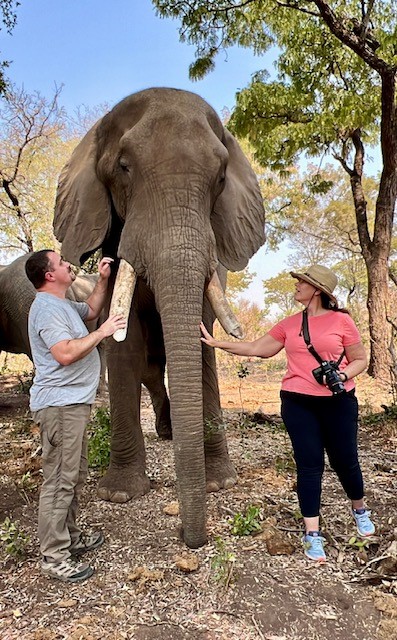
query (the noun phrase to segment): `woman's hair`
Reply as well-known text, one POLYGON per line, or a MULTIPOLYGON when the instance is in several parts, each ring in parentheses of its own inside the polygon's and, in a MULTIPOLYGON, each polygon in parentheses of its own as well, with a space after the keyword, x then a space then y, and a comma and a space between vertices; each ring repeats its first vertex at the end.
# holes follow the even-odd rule
POLYGON ((25 267, 25 271, 28 278, 32 283, 36 289, 40 288, 45 282, 45 275, 48 271, 52 271, 52 270, 48 254, 53 250, 49 249, 44 249, 39 251, 32 253, 26 262, 25 267))
POLYGON ((324 292, 320 292, 320 296, 321 302, 323 308, 328 310, 337 311, 343 313, 349 314, 350 316, 350 312, 345 308, 339 308, 337 302, 330 299, 328 295, 324 292))

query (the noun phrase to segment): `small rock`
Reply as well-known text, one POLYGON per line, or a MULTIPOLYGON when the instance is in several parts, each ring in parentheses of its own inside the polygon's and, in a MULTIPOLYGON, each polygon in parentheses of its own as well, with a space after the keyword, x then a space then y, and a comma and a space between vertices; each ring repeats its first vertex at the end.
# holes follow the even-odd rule
POLYGON ((271 525, 266 525, 263 530, 257 537, 264 540, 267 548, 267 550, 270 555, 290 555, 295 552, 295 548, 285 535, 280 532, 275 526, 271 525))

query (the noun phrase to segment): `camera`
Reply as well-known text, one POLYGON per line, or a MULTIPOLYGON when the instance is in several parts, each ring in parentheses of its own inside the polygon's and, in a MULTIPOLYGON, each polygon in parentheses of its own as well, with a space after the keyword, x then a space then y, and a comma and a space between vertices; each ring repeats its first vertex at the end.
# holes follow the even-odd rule
POLYGON ((344 392, 345 390, 343 383, 337 371, 337 363, 334 361, 323 361, 320 366, 312 371, 313 376, 319 384, 324 384, 323 379, 325 376, 325 383, 327 387, 331 390, 334 395, 336 395, 344 392))

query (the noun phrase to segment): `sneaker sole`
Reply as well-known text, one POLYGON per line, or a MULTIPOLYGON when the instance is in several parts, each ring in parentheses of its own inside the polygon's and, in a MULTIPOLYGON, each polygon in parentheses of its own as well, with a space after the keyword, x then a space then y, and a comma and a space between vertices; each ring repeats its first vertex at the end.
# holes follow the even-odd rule
POLYGON ((311 562, 319 564, 324 564, 328 561, 327 560, 325 556, 320 558, 313 558, 305 552, 304 553, 305 557, 309 559, 311 562))
POLYGON ((374 537, 376 535, 376 531, 375 531, 372 533, 365 534, 360 532, 358 528, 357 529, 358 535, 362 538, 367 538, 374 537))
POLYGON ((67 583, 74 583, 81 582, 89 578, 94 574, 95 570, 91 567, 89 571, 88 570, 80 575, 74 576, 69 577, 57 576, 53 574, 49 571, 42 570, 43 575, 67 583))

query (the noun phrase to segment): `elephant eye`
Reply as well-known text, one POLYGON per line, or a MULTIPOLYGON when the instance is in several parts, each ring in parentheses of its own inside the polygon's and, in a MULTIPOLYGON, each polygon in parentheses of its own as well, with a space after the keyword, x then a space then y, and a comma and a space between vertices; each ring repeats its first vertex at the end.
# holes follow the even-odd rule
POLYGON ((119 163, 122 171, 128 173, 129 173, 129 167, 125 159, 121 158, 120 157, 119 163))

